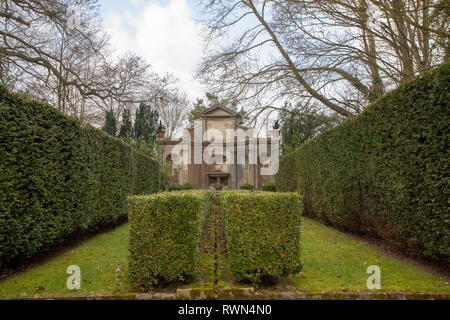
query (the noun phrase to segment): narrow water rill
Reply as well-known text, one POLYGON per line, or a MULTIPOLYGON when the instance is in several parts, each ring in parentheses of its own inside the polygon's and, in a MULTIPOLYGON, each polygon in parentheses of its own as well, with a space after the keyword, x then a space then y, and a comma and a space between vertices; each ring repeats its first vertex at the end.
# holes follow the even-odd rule
POLYGON ((189 284, 180 288, 177 292, 180 297, 189 299, 197 296, 208 299, 234 298, 229 294, 236 295, 241 295, 252 290, 234 280, 228 262, 228 258, 226 245, 224 221, 220 207, 219 200, 219 192, 215 192, 215 198, 211 203, 211 207, 206 219, 205 227, 204 228, 200 245, 201 254, 200 261, 200 274, 198 282, 189 284), (248 290, 241 294, 242 289, 248 290))
POLYGON ((223 255, 226 251, 223 227, 223 218, 222 220, 218 200, 218 193, 215 193, 215 199, 211 205, 211 209, 208 215, 203 234, 201 245, 202 254, 201 261, 201 281, 202 287, 212 287, 213 291, 216 296, 219 292, 219 282, 221 274, 220 270, 226 269, 226 255, 223 255))
POLYGON ((218 211, 219 210, 218 205, 218 195, 216 192, 216 197, 215 201, 214 206, 212 209, 214 218, 214 262, 215 260, 214 267, 214 292, 217 296, 218 292, 219 264, 219 256, 218 252, 219 244, 219 240, 218 211))

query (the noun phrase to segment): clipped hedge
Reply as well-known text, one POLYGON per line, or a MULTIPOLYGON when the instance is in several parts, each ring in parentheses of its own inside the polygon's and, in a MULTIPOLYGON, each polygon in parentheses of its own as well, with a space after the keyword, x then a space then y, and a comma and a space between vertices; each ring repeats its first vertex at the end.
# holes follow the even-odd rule
POLYGON ((159 188, 159 173, 158 162, 135 151, 120 140, 109 136, 100 130, 87 126, 67 117, 47 104, 8 92, 7 88, 0 85, 0 268, 14 265, 50 248, 71 236, 86 232, 91 232, 106 224, 114 223, 127 214, 127 196, 133 194, 157 192, 159 188))
POLYGON ((276 186, 274 182, 269 182, 271 183, 268 183, 262 186, 261 190, 267 192, 276 192, 276 186))
POLYGON ((306 215, 317 217, 342 229, 368 234, 382 239, 389 244, 409 254, 420 255, 448 263, 450 259, 450 213, 448 203, 450 196, 449 180, 450 92, 450 64, 445 64, 424 76, 404 85, 380 98, 356 118, 347 121, 298 148, 295 153, 285 156, 281 161, 281 168, 277 178, 278 190, 300 190, 304 198, 306 215))
POLYGON ((129 261, 130 279, 133 290, 141 292, 149 291, 156 286, 173 282, 183 281, 196 276, 199 269, 199 260, 200 256, 199 245, 202 232, 214 194, 210 191, 180 191, 178 192, 169 192, 152 195, 134 196, 129 198, 130 244, 129 248, 130 252, 129 261))
POLYGON ((178 184, 171 184, 167 189, 167 191, 181 191, 186 190, 184 191, 193 190, 199 190, 199 188, 189 183, 187 183, 182 185, 178 184))
POLYGON ((280 160, 280 164, 278 172, 276 175, 276 189, 285 192, 294 192, 298 190, 297 183, 298 175, 295 162, 296 158, 294 154, 285 154, 280 160))
POLYGON ((302 263, 300 257, 300 231, 302 206, 300 196, 295 193, 283 193, 236 191, 225 191, 220 194, 220 201, 225 221, 225 230, 230 268, 237 280, 248 280, 256 284, 265 279, 276 278, 300 272, 302 268, 302 263))
POLYGON ((179 184, 172 184, 168 187, 168 191, 181 191, 183 190, 183 186, 179 184))
POLYGON ((250 184, 244 184, 239 188, 242 190, 248 190, 253 191, 255 189, 254 185, 250 184))

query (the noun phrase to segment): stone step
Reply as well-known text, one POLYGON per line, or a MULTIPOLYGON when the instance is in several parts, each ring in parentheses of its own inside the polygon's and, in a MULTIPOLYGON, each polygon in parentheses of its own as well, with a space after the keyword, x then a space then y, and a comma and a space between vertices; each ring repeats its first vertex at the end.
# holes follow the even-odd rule
POLYGON ((209 288, 203 288, 195 288, 177 289, 176 296, 178 300, 232 300, 248 299, 252 299, 254 295, 254 288, 218 288, 218 293, 216 294, 213 287, 209 288))

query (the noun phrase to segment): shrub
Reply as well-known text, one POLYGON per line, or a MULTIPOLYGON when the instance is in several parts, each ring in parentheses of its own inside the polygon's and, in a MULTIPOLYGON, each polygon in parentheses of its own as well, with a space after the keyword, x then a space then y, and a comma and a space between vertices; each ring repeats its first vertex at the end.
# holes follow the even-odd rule
POLYGON ((183 189, 183 187, 179 184, 172 184, 168 187, 168 191, 182 191, 183 189))
POLYGON ((178 184, 173 184, 168 187, 168 191, 172 192, 173 191, 181 191, 186 190, 184 191, 194 190, 198 190, 199 188, 189 183, 187 183, 182 185, 178 184))
POLYGON ((448 144, 450 117, 450 64, 446 64, 420 78, 404 85, 380 98, 356 118, 347 121, 302 146, 294 154, 283 157, 276 184, 282 191, 298 188, 303 195, 306 214, 317 217, 342 229, 370 234, 407 253, 424 256, 445 262, 450 262, 450 223, 448 207, 448 183, 449 161, 448 144))
POLYGON ((203 192, 183 192, 162 193, 153 195, 135 196, 129 198, 130 244, 129 264, 130 268, 130 278, 133 290, 142 291, 148 291, 156 286, 172 282, 183 281, 191 277, 196 276, 199 268, 199 244, 207 212, 209 211, 213 193, 209 191, 203 192))
POLYGON ((250 280, 256 285, 266 278, 276 278, 300 272, 302 268, 302 263, 300 257, 300 229, 302 205, 299 195, 294 193, 279 193, 230 191, 220 193, 220 201, 225 220, 225 230, 230 268, 237 280, 250 280))
POLYGON ((104 225, 114 223, 127 214, 127 195, 133 194, 157 192, 159 188, 158 162, 135 151, 121 140, 114 138, 99 130, 69 118, 47 104, 8 92, 7 88, 0 85, 0 268, 13 266, 60 243, 72 235, 94 231, 104 225))
POLYGON ((249 184, 244 184, 239 188, 242 190, 249 190, 253 191, 255 188, 253 185, 249 184))
POLYGON ((183 185, 182 188, 184 190, 195 190, 199 189, 195 186, 189 183, 187 183, 183 185))
POLYGON ((230 191, 235 190, 234 187, 230 186, 227 186, 223 189, 226 191, 230 191))
POLYGON ((264 185, 263 184, 262 191, 269 192, 276 192, 276 186, 274 182, 269 182, 271 183, 268 183, 264 185))

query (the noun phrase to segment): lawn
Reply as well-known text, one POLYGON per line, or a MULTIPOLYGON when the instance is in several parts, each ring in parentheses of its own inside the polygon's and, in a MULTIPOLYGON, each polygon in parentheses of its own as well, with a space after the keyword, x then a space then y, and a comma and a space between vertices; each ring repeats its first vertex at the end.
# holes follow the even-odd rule
POLYGON ((336 291, 346 290, 353 291, 361 290, 368 291, 366 283, 369 276, 366 272, 368 267, 372 265, 380 266, 381 272, 381 286, 383 291, 418 292, 450 292, 450 286, 445 280, 389 257, 372 248, 368 244, 355 240, 344 234, 332 228, 323 225, 309 219, 303 218, 302 246, 304 261, 304 267, 303 272, 292 279, 293 286, 302 291, 315 291, 319 290, 336 291))
POLYGON ((98 235, 75 248, 70 248, 64 253, 46 263, 0 282, 0 296, 28 296, 36 294, 54 295, 74 293, 67 289, 66 282, 69 275, 65 272, 70 265, 78 265, 81 270, 81 289, 76 292, 80 294, 121 293, 130 291, 127 277, 128 273, 128 233, 129 225, 125 224, 110 232, 98 235))
MULTIPOLYGON (((366 244, 352 239, 346 235, 311 220, 303 218, 303 237, 302 241, 304 266, 303 273, 294 276, 287 282, 280 284, 278 288, 291 290, 296 289, 303 291, 339 291, 343 290, 354 291, 358 290, 367 291, 366 281, 369 276, 366 272, 368 265, 378 265, 381 269, 382 291, 429 292, 450 292, 450 287, 445 280, 417 269, 404 263, 388 257, 371 248, 366 244)), ((128 273, 127 261, 128 249, 128 231, 129 225, 125 224, 110 232, 98 235, 75 248, 70 248, 64 253, 41 265, 7 279, 0 282, 0 297, 30 296, 43 294, 48 295, 72 294, 66 287, 67 274, 66 270, 69 265, 78 265, 81 269, 81 289, 76 292, 79 294, 126 293, 130 291, 127 277, 128 273)))

